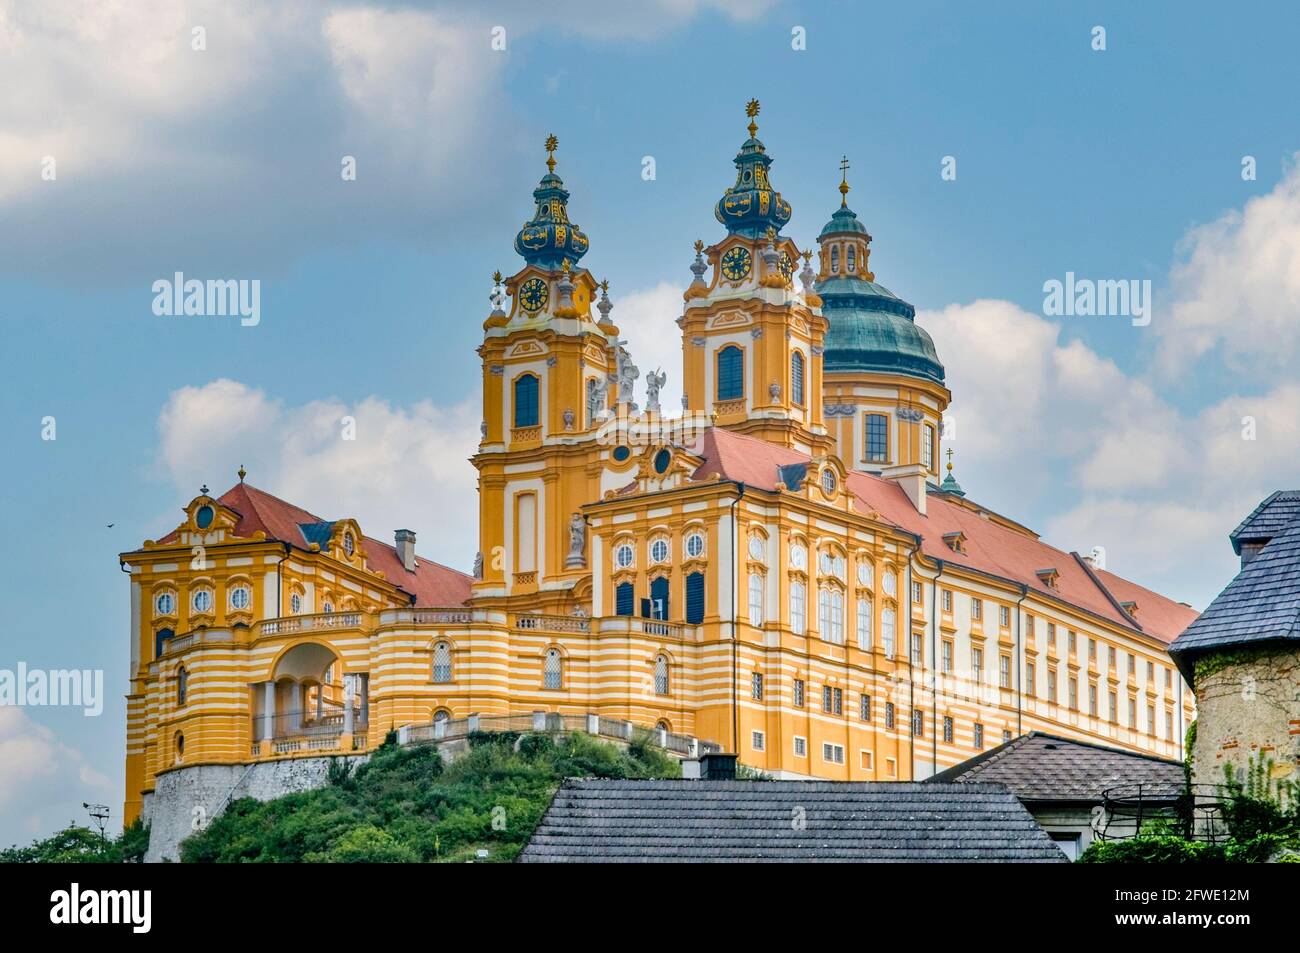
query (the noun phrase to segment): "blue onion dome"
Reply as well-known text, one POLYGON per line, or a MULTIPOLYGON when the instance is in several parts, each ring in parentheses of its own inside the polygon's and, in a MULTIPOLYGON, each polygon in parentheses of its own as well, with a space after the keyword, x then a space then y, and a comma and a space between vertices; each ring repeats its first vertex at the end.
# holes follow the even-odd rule
POLYGON ((528 263, 551 269, 560 268, 566 260, 573 266, 589 249, 588 237, 577 227, 569 221, 567 210, 568 191, 564 189, 564 181, 554 172, 555 164, 554 153, 559 141, 551 134, 546 141, 548 173, 543 176, 533 194, 536 204, 536 211, 533 219, 525 223, 515 239, 514 248, 528 263))
POLYGON ((824 343, 824 372, 874 372, 904 374, 943 384, 945 372, 929 334, 915 322, 915 308, 875 281, 868 267, 870 235, 847 204, 847 181, 841 183, 842 203, 817 237, 822 249, 822 269, 814 288, 822 300, 822 312, 829 324, 824 343))
POLYGON ((749 139, 744 142, 734 161, 737 168, 736 183, 726 191, 715 207, 715 217, 732 234, 756 239, 766 236, 769 229, 778 230, 791 219, 792 207, 771 186, 768 173, 772 160, 767 154, 763 143, 755 137, 757 126, 755 120, 760 108, 758 100, 751 100, 747 105, 749 139))

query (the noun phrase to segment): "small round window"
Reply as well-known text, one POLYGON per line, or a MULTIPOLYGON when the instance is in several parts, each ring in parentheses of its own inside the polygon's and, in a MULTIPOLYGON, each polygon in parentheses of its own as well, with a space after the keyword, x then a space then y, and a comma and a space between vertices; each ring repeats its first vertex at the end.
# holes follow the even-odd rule
POLYGON ((669 550, 668 542, 662 539, 658 539, 651 543, 650 553, 652 560, 657 563, 665 562, 668 558, 669 550))
POLYGON ((231 590, 230 601, 232 608, 236 610, 243 610, 248 608, 250 600, 250 596, 249 589, 244 586, 238 586, 231 590))
POLYGON ((657 474, 663 474, 667 471, 671 462, 671 452, 667 449, 662 449, 655 455, 654 462, 654 468, 657 474))
POLYGON ((210 591, 201 589, 194 592, 192 596, 192 606, 195 612, 204 613, 211 611, 212 607, 212 595, 210 591))
POLYGON ((688 557, 695 558, 701 556, 704 551, 704 539, 702 535, 698 533, 691 533, 686 540, 686 553, 688 557))
POLYGON ((209 505, 204 505, 198 509, 195 515, 195 522, 198 528, 205 529, 211 525, 214 517, 214 509, 209 505))
POLYGON ((295 614, 302 612, 302 596, 295 592, 291 597, 291 611, 295 614))
POLYGON ((355 548, 355 541, 352 532, 348 532, 344 534, 343 541, 343 548, 346 555, 350 557, 354 554, 355 548))
POLYGON ((628 544, 622 544, 615 549, 615 560, 618 568, 626 568, 632 565, 634 556, 632 546, 628 544))
POLYGON ((173 613, 175 606, 175 600, 172 592, 163 592, 158 594, 155 605, 157 615, 169 615, 173 613))
POLYGON ((832 495, 835 493, 837 482, 836 474, 831 468, 827 467, 822 471, 821 482, 823 492, 827 495, 832 495))
POLYGON ((617 445, 612 452, 612 458, 617 462, 624 462, 628 460, 631 454, 630 448, 625 445, 617 445))

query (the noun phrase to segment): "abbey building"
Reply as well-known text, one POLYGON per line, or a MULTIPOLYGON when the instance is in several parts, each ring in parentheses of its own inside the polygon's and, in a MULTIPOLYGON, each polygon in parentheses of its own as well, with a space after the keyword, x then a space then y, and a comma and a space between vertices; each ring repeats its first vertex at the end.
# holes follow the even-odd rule
POLYGON ((743 763, 779 777, 863 780, 921 779, 1032 729, 1178 758, 1193 699, 1166 650, 1196 613, 1040 539, 1032 530, 975 502, 940 465, 941 428, 951 400, 942 363, 911 305, 877 282, 870 264, 872 236, 847 203, 848 184, 811 248, 784 234, 794 211, 775 188, 751 102, 749 133, 735 158, 735 181, 716 202, 717 240, 698 244, 679 318, 684 406, 660 407, 661 375, 641 376, 622 342, 613 301, 584 265, 590 241, 573 221, 551 138, 532 216, 514 239, 522 267, 497 283, 482 330, 482 439, 472 460, 479 473, 480 552, 470 576, 422 559, 408 529, 382 540, 347 515, 317 516, 241 480, 224 493, 200 492, 174 530, 120 557, 131 581, 131 683, 128 699, 126 818, 138 816, 167 774, 200 765, 238 766, 371 750, 392 730, 508 715, 630 723, 737 753, 743 763))

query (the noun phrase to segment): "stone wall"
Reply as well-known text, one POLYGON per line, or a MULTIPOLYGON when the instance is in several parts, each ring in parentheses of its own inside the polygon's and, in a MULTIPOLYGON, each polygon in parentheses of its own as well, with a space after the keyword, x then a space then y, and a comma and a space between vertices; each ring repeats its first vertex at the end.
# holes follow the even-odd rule
POLYGON ((232 800, 247 796, 263 801, 323 786, 327 781, 329 764, 341 757, 354 767, 368 759, 367 755, 312 758, 293 758, 242 765, 200 765, 172 770, 159 775, 154 792, 145 794, 142 811, 144 821, 150 825, 150 842, 145 862, 175 861, 179 859, 179 846, 182 840, 203 827, 232 800))
POLYGON ((1197 663, 1195 690, 1198 708, 1196 735, 1193 747, 1193 782, 1197 784, 1222 784, 1225 764, 1232 764, 1234 773, 1243 774, 1251 758, 1274 761, 1273 778, 1300 781, 1300 650, 1279 651, 1270 649, 1231 651, 1207 657, 1197 663))

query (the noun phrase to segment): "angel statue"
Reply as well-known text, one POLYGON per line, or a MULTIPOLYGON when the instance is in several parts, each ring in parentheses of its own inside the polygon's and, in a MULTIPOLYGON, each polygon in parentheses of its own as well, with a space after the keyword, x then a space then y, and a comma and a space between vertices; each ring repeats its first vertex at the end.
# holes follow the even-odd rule
POLYGON ((657 368, 654 372, 649 373, 646 378, 647 392, 647 411, 660 412, 659 393, 667 379, 666 373, 662 372, 661 368, 657 368))

